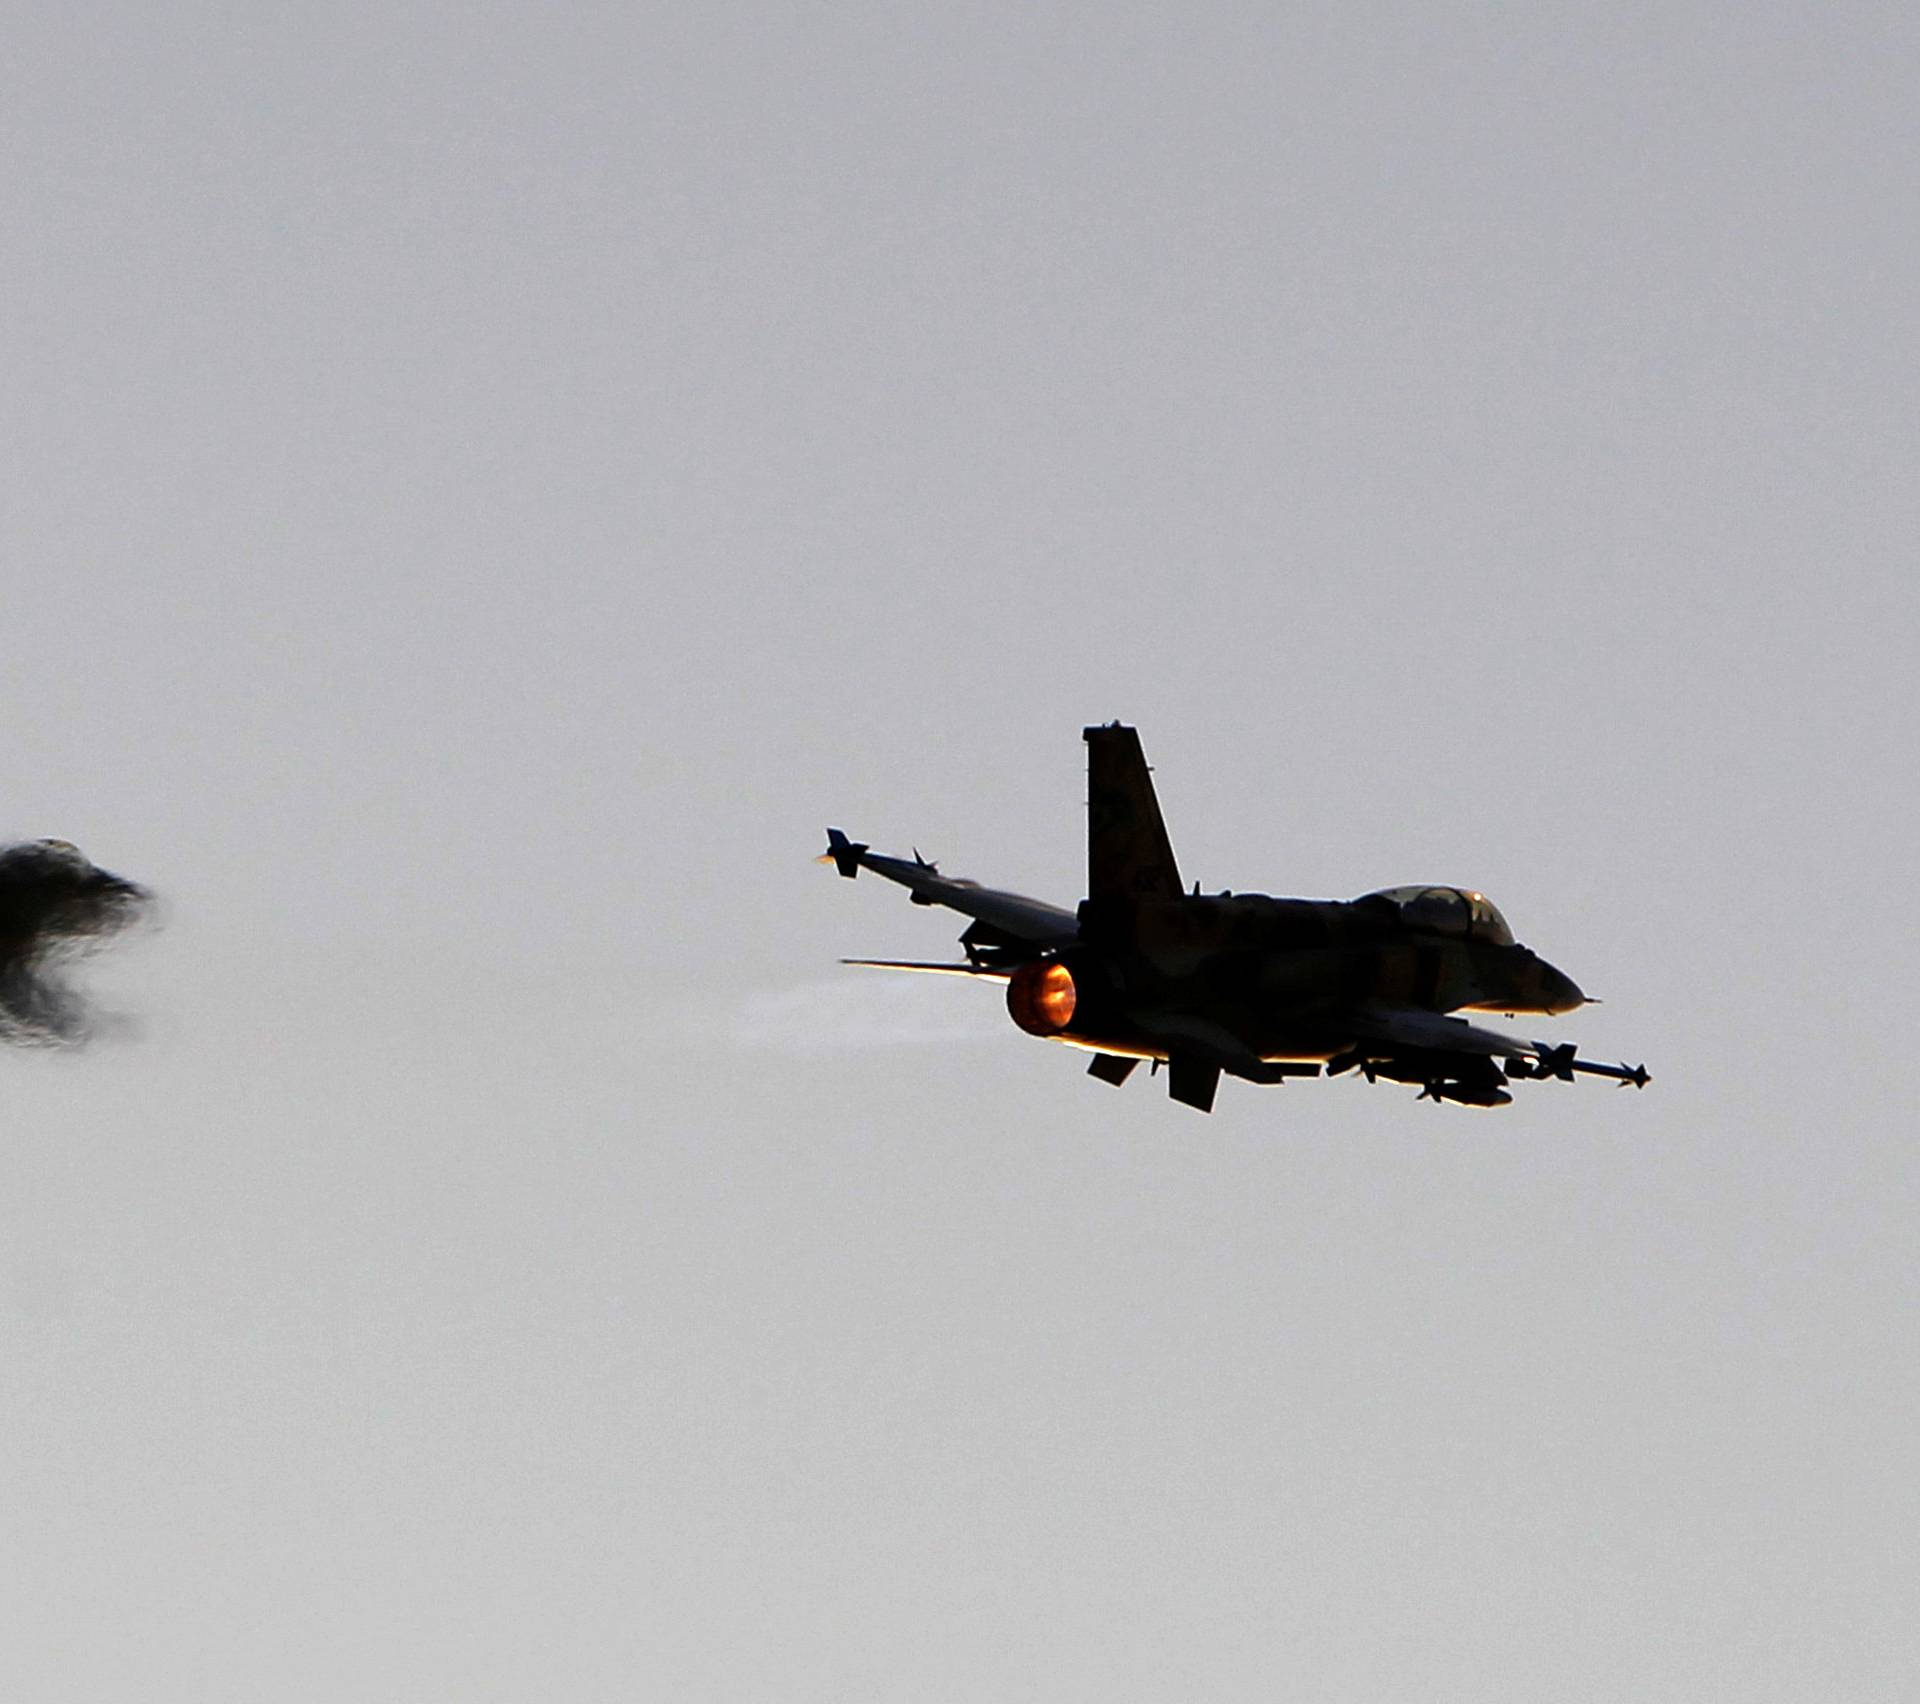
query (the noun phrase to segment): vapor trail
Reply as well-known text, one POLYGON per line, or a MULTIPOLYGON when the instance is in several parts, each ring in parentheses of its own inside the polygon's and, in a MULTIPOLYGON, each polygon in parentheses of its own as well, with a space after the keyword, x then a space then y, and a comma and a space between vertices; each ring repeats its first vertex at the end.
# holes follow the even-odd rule
POLYGON ((970 1043, 1001 1038, 1007 1026, 1003 1002, 976 989, 956 988, 945 978, 891 978, 851 972, 782 990, 756 992, 737 1010, 732 1038, 745 1045, 797 1056, 837 1054, 896 1046, 970 1043))

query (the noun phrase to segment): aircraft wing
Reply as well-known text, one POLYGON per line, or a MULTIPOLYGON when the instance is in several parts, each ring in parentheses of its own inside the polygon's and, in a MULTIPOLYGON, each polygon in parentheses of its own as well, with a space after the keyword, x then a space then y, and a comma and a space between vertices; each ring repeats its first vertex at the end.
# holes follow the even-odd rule
POLYGON ((819 861, 834 863, 842 876, 852 879, 863 869, 906 887, 915 904, 945 906, 971 918, 1015 942, 1041 950, 1067 945, 1078 939, 1077 913, 1016 893, 988 888, 969 880, 942 875, 935 864, 917 857, 904 859, 872 852, 866 844, 850 841, 839 829, 828 829, 829 848, 819 861))
POLYGON ((1344 1029, 1360 1042, 1385 1044, 1393 1047, 1504 1058, 1534 1058, 1542 1052, 1538 1044, 1456 1018, 1423 1009, 1372 1002, 1340 1013, 1330 1026, 1344 1029))
POLYGON ((1613 1064, 1579 1058, 1574 1044, 1530 1041, 1424 1009, 1370 1003, 1333 1015, 1328 1025, 1354 1037, 1355 1045, 1344 1064, 1329 1067, 1336 1071, 1364 1061, 1373 1049, 1384 1047, 1403 1060, 1451 1053, 1465 1061, 1475 1056, 1503 1061, 1505 1078, 1516 1080, 1553 1078, 1570 1083, 1576 1073, 1611 1079, 1625 1086, 1645 1087, 1651 1078, 1644 1065, 1613 1064))

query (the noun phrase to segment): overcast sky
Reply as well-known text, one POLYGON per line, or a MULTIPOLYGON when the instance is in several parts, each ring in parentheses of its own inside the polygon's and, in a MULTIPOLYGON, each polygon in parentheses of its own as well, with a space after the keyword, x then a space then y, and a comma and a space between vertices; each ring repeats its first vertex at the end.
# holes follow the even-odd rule
POLYGON ((2 74, 0 837, 58 834, 167 896, 166 927, 102 962, 94 984, 134 1025, 78 1057, 0 1057, 0 1692, 35 1701, 829 1699, 1793 1700, 1899 1698, 1920 1688, 1915 873, 1920 14, 1890 6, 454 6, 59 6, 14 14, 2 74), (1085 722, 1139 725, 1185 875, 1209 886, 1335 897, 1420 879, 1484 887, 1526 941, 1607 1001, 1551 1030, 1654 1071, 1646 1093, 1542 1083, 1490 1114, 1353 1082, 1224 1088, 1210 1120, 1015 1032, 990 987, 839 971, 839 954, 945 957, 961 920, 810 865, 825 825, 1068 905, 1082 893, 1085 722))

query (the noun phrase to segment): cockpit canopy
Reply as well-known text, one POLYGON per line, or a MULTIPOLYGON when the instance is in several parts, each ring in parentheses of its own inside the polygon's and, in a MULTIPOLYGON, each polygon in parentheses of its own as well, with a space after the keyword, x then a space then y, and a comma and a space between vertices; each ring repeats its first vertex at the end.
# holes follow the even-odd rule
POLYGON ((1408 886, 1379 890, 1362 898, 1385 901, 1397 907, 1408 926, 1449 935, 1470 938, 1504 946, 1514 945, 1514 936, 1498 909, 1479 892, 1448 887, 1408 886))

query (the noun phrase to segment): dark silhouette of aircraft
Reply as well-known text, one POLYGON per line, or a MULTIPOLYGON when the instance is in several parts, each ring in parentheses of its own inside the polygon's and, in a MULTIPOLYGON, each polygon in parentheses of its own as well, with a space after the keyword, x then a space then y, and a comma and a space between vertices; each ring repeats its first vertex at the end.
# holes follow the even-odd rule
POLYGON ((1579 1059, 1573 1045, 1523 1040, 1451 1015, 1458 1012, 1561 1014, 1591 1002, 1569 977, 1517 942, 1498 910, 1478 892, 1443 886, 1395 887, 1345 902, 1184 891, 1136 731, 1116 723, 1084 730, 1089 750, 1089 894, 1074 911, 942 874, 932 862, 881 855, 832 828, 823 858, 850 879, 863 868, 906 887, 917 905, 944 905, 969 917, 960 964, 850 958, 845 964, 986 978, 1006 983, 1008 1012, 1022 1031, 1094 1053, 1089 1074, 1119 1087, 1142 1059, 1167 1066, 1172 1099, 1210 1112, 1222 1073, 1260 1084, 1348 1071, 1421 1086, 1421 1097, 1487 1107, 1510 1103, 1507 1082, 1591 1074, 1643 1088, 1646 1069, 1579 1059))
POLYGON ((88 1006, 62 975, 66 965, 138 920, 148 910, 150 895, 141 886, 96 866, 67 841, 49 839, 0 847, 0 1041, 26 1045, 62 1045, 84 1040, 91 1026, 88 1006))

